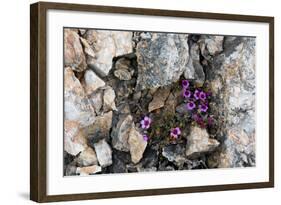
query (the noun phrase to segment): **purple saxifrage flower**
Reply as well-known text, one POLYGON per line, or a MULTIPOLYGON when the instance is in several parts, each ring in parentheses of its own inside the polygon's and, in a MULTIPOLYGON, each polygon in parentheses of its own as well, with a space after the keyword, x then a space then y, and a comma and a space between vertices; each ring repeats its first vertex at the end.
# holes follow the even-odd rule
POLYGON ((149 136, 147 135, 143 135, 143 140, 147 142, 149 140, 149 136))
POLYGON ((201 100, 205 100, 207 96, 205 92, 202 91, 199 93, 199 97, 201 100))
POLYGON ((182 87, 186 89, 187 88, 189 87, 189 81, 187 80, 182 80, 182 87))
POLYGON ((196 100, 200 99, 200 91, 196 89, 194 93, 194 97, 196 100))
POLYGON ((193 110, 196 106, 194 102, 192 101, 191 101, 187 103, 187 109, 189 110, 193 110))
POLYGON ((178 137, 181 133, 181 131, 179 127, 175 127, 177 128, 172 128, 170 134, 171 137, 177 139, 175 138, 179 138, 178 137))
POLYGON ((190 98, 192 93, 191 92, 190 90, 184 90, 183 92, 183 96, 186 98, 190 98))
POLYGON ((199 105, 199 108, 201 112, 206 112, 208 110, 208 106, 205 104, 201 104, 203 105, 199 105))
POLYGON ((140 121, 142 129, 149 129, 149 128, 151 124, 151 118, 150 118, 146 116, 142 119, 144 120, 141 120, 141 123, 140 121))

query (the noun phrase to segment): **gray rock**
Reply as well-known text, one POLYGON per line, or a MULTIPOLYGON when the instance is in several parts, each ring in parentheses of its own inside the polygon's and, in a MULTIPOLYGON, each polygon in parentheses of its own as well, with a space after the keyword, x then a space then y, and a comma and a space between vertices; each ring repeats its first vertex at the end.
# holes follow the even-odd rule
POLYGON ((187 107, 186 103, 183 103, 181 104, 176 107, 176 111, 181 114, 185 114, 190 112, 187 110, 187 107))
POLYGON ((74 31, 71 29, 64 29, 64 59, 65 67, 70 67, 74 70, 80 72, 86 69, 87 65, 86 63, 86 59, 84 55, 83 49, 79 39, 79 35, 74 31))
POLYGON ((143 155, 145 149, 147 145, 147 140, 146 142, 143 138, 143 135, 135 128, 134 123, 129 133, 129 136, 128 141, 131 157, 132 162, 136 164, 137 163, 140 161, 143 155))
POLYGON ((149 168, 157 166, 158 162, 158 151, 154 149, 150 148, 152 147, 147 147, 143 155, 143 157, 141 161, 142 166, 145 168, 149 168))
POLYGON ((153 172, 157 171, 157 167, 144 168, 142 167, 137 167, 138 172, 153 172))
POLYGON ((84 79, 83 83, 85 88, 86 94, 89 95, 91 94, 99 88, 103 87, 104 85, 105 87, 105 82, 101 79, 91 70, 86 70, 85 74, 84 75, 84 79))
POLYGON ((206 35, 202 35, 199 41, 200 47, 201 52, 203 56, 207 59, 210 59, 209 55, 210 56, 214 56, 223 51, 223 48, 224 36, 206 35))
POLYGON ((184 34, 171 34, 155 33, 151 33, 152 38, 147 38, 143 39, 137 44, 136 51, 137 58, 138 64, 138 70, 137 89, 157 88, 158 87, 170 84, 177 81, 182 74, 186 68, 188 61, 189 57, 187 39, 188 36, 184 34))
POLYGON ((84 90, 80 82, 75 76, 73 72, 70 67, 66 67, 64 71, 64 116, 65 120, 76 121, 79 125, 79 127, 83 127, 87 126, 91 124, 95 121, 95 112, 89 100, 86 95, 85 96, 84 90))
POLYGON ((64 175, 67 176, 73 176, 78 174, 76 173, 77 167, 75 165, 71 164, 70 164, 66 166, 65 169, 64 175))
POLYGON ((138 101, 141 97, 142 93, 140 91, 138 92, 134 92, 133 99, 133 100, 138 101))
POLYGON ((153 100, 149 103, 148 110, 149 112, 153 112, 152 111, 160 108, 164 106, 165 104, 165 102, 168 97, 170 93, 170 89, 168 88, 160 88, 154 93, 153 100))
POLYGON ((110 112, 104 114, 100 116, 96 117, 96 121, 91 125, 86 128, 85 127, 88 137, 88 141, 92 144, 96 143, 97 142, 101 139, 107 139, 109 136, 109 132, 112 126, 112 118, 113 114, 111 110, 110 112))
POLYGON ((116 149, 122 151, 128 152, 130 150, 128 142, 129 134, 131 129, 133 125, 133 119, 131 115, 127 115, 120 118, 118 122, 116 126, 117 127, 114 127, 111 133, 112 141, 112 146, 116 149))
POLYGON ((131 162, 131 158, 129 153, 124 152, 120 151, 114 149, 113 152, 113 163, 110 168, 110 171, 113 173, 124 173, 128 172, 126 164, 127 164, 131 162))
POLYGON ((172 166, 167 164, 169 164, 169 161, 167 160, 162 161, 160 164, 159 162, 158 171, 173 171, 176 169, 172 166))
POLYGON ((92 49, 95 55, 94 57, 90 56, 91 57, 87 56, 87 64, 93 69, 101 76, 107 76, 112 67, 112 59, 115 57, 127 54, 132 52, 132 32, 113 31, 99 30, 89 30, 84 34, 84 38, 85 38, 92 49))
POLYGON ((218 119, 225 122, 220 131, 220 137, 222 141, 222 147, 210 158, 209 163, 214 167, 236 167, 255 166, 255 84, 255 38, 239 37, 225 37, 225 46, 224 52, 214 58, 214 63, 212 72, 209 79, 213 94, 216 100, 216 103, 212 110, 217 111, 218 119), (223 104, 219 111, 216 107, 223 104))
POLYGON ((95 151, 98 159, 98 161, 101 167, 106 167, 111 165, 112 163, 112 152, 111 148, 104 138, 103 140, 101 140, 97 143, 94 144, 95 151))
POLYGON ((162 155, 166 158, 171 162, 172 162, 178 166, 180 167, 184 164, 186 160, 185 151, 185 145, 183 144, 172 144, 165 146, 162 151, 162 155))
POLYGON ((93 165, 97 165, 98 163, 97 157, 95 151, 90 147, 87 148, 79 154, 79 155, 76 159, 77 165, 80 167, 90 166, 93 165))
POLYGON ((198 154, 206 152, 214 151, 215 148, 219 146, 220 143, 215 139, 209 138, 209 135, 205 129, 202 129, 196 126, 195 126, 191 128, 191 132, 187 139, 186 156, 189 156, 194 154, 198 154))
POLYGON ((186 79, 190 79, 194 80, 197 85, 198 83, 198 86, 202 86, 205 80, 205 74, 202 66, 200 62, 200 53, 199 46, 197 43, 193 43, 190 48, 190 56, 187 69, 185 69, 184 76, 186 79))

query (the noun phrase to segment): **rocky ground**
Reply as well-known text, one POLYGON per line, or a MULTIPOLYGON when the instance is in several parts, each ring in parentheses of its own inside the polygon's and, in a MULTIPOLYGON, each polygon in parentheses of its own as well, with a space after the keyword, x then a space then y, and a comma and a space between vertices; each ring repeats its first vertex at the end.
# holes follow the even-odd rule
POLYGON ((183 34, 154 33, 150 32, 133 32, 77 29, 64 29, 64 172, 65 176, 152 171, 187 170, 198 169, 244 167, 255 166, 255 38, 183 34))

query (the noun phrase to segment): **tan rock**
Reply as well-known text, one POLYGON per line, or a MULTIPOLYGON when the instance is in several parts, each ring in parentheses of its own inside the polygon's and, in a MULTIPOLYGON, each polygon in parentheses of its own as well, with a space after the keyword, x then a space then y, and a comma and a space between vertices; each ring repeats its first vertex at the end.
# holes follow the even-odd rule
POLYGON ((132 52, 132 32, 115 31, 97 30, 88 30, 84 35, 84 37, 88 43, 91 47, 95 54, 95 58, 87 58, 87 62, 89 66, 102 76, 106 76, 112 68, 112 59, 115 57, 127 54, 132 52))
POLYGON ((87 56, 87 61, 88 63, 88 59, 95 58, 95 54, 93 50, 89 44, 88 44, 87 40, 84 40, 86 39, 80 37, 80 40, 84 48, 84 51, 87 56))
POLYGON ((187 141, 186 156, 189 156, 196 153, 207 152, 212 151, 217 147, 219 146, 219 142, 217 140, 209 138, 209 135, 206 130, 195 126, 191 128, 191 132, 189 136, 187 137, 187 141))
POLYGON ((113 114, 111 110, 110 112, 104 114, 100 116, 96 117, 96 121, 91 125, 86 128, 86 131, 89 139, 91 139, 91 142, 95 143, 101 139, 106 138, 109 136, 109 132, 112 126, 112 118, 113 114))
POLYGON ((129 138, 130 131, 133 125, 133 119, 131 115, 126 115, 126 116, 121 118, 118 122, 116 127, 114 127, 111 133, 112 141, 112 146, 116 149, 122 151, 128 152, 129 150, 128 138, 129 138))
POLYGON ((86 176, 91 174, 95 174, 96 173, 101 172, 101 170, 102 170, 100 166, 96 165, 91 165, 93 166, 81 167, 77 167, 76 172, 78 174, 80 174, 80 176, 86 176))
POLYGON ((97 165, 98 163, 97 157, 95 152, 91 147, 87 147, 85 150, 80 153, 76 160, 78 166, 81 167, 89 166, 93 165, 97 165))
POLYGON ((86 70, 85 74, 84 75, 84 82, 83 80, 85 89, 87 95, 89 95, 91 94, 99 88, 103 87, 104 85, 105 87, 105 82, 101 79, 91 70, 86 70))
POLYGON ((79 35, 71 29, 64 29, 64 58, 65 66, 69 66, 70 67, 74 70, 80 72, 86 69, 87 65, 86 62, 86 58, 85 58, 82 46, 80 42, 79 35))
POLYGON ((79 128, 79 123, 75 121, 64 120, 64 150, 68 153, 74 156, 76 156, 79 152, 83 151, 87 147, 87 143, 84 132, 79 128))
POLYGON ((130 149, 131 159, 133 163, 138 163, 141 159, 143 156, 144 151, 147 145, 147 141, 144 140, 142 134, 136 129, 134 125, 133 125, 130 131, 128 141, 130 149))
POLYGON ((157 109, 162 108, 165 104, 165 102, 168 97, 170 93, 170 89, 168 88, 159 88, 155 93, 153 97, 153 100, 149 103, 148 110, 150 112, 157 109))
POLYGON ((84 90, 80 82, 75 76, 73 72, 70 67, 66 67, 64 73, 64 78, 65 82, 64 87, 64 114, 65 120, 76 121, 79 125, 80 127, 84 127, 89 125, 93 123, 95 120, 95 112, 89 100, 86 95, 85 96, 84 90))
POLYGON ((106 112, 112 110, 118 111, 117 110, 115 103, 115 96, 116 98, 115 92, 112 88, 108 86, 104 91, 103 101, 104 103, 103 108, 105 113, 106 112))

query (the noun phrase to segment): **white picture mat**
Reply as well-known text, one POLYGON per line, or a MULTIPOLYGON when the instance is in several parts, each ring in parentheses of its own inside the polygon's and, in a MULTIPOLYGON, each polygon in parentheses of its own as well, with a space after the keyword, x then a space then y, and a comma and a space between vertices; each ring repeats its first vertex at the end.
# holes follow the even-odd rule
POLYGON ((168 17, 157 17, 136 15, 108 14, 89 12, 77 12, 71 11, 49 10, 47 13, 47 195, 83 193, 114 191, 148 189, 211 185, 244 183, 261 182, 265 182, 269 180, 269 100, 269 94, 268 90, 269 86, 269 25, 265 23, 240 22, 168 17), (110 174, 82 177, 63 177, 63 27, 78 27, 125 30, 138 30, 172 32, 229 35, 256 36, 256 130, 256 167, 249 168, 218 169, 166 172, 153 172, 121 174, 110 174))

